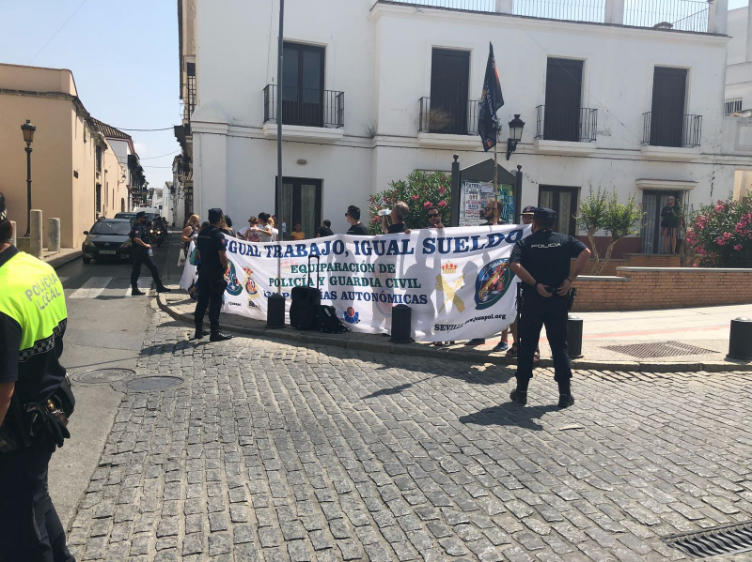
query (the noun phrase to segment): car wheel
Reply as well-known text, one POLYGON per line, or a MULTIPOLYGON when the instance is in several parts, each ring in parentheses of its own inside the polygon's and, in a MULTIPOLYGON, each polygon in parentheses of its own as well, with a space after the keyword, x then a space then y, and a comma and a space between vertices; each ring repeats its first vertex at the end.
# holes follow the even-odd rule
POLYGON ((90 264, 91 262, 91 258, 85 257, 83 257, 83 263, 86 264, 90 264))

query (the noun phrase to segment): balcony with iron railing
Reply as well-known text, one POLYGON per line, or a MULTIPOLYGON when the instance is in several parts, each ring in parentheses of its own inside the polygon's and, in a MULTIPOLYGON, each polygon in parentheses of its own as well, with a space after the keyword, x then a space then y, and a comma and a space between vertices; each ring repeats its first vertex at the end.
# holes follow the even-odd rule
MULTIPOLYGON (((282 115, 283 133, 284 137, 316 138, 322 140, 333 140, 342 139, 344 132, 344 92, 282 86, 282 115)), ((264 131, 267 136, 276 136, 277 130, 277 99, 278 85, 269 84, 264 89, 264 131)))
MULTIPOLYGON (((702 116, 663 111, 651 111, 643 114, 643 147, 661 147, 669 149, 693 149, 699 147, 701 143, 702 125, 702 116)), ((654 151, 659 155, 662 151, 654 151)))
POLYGON ((463 100, 452 98, 422 97, 419 101, 419 141, 422 146, 431 147, 458 148, 478 144, 478 119, 480 100, 463 100))
POLYGON ((717 17, 718 11, 726 8, 717 0, 538 0, 378 0, 377 3, 392 4, 405 4, 471 12, 501 13, 532 18, 618 25, 643 28, 665 29, 694 32, 726 34, 725 18, 717 17))
POLYGON ((541 105, 536 107, 536 123, 535 148, 537 152, 555 154, 586 154, 594 152, 596 148, 598 110, 590 108, 569 108, 552 105, 541 105))
POLYGON ((655 110, 643 114, 643 145, 640 151, 645 159, 660 160, 682 160, 689 161, 699 157, 702 132, 702 116, 663 109, 657 111, 655 110))

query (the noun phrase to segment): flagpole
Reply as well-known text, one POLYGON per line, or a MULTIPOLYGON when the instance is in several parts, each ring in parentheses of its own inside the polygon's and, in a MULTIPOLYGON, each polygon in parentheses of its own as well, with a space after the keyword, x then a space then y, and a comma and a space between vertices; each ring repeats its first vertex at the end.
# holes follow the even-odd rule
POLYGON ((496 221, 500 220, 501 215, 499 207, 498 194, 498 152, 497 148, 498 142, 498 130, 497 133, 497 141, 494 145, 494 198, 496 205, 496 221))
MULTIPOLYGON (((277 219, 279 224, 275 225, 279 233, 276 242, 280 244, 280 239, 283 234, 282 224, 284 221, 283 171, 282 154, 283 147, 282 138, 282 129, 283 71, 284 35, 284 0, 280 0, 279 17, 278 54, 277 81, 277 109, 276 113, 277 125, 277 189, 275 205, 277 209, 277 219)), ((278 289, 277 294, 281 297, 281 251, 277 255, 277 267, 278 289)))

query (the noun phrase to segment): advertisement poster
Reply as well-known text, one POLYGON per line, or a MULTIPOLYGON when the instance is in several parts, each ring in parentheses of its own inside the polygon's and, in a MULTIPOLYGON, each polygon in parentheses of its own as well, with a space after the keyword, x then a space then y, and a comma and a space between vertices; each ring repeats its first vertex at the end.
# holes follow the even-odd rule
MULTIPOLYGON (((482 211, 488 201, 494 199, 493 183, 468 180, 461 184, 461 196, 459 226, 477 226, 487 221, 482 211)), ((512 224, 514 219, 514 208, 513 185, 499 185, 498 198, 501 207, 500 224, 512 224)))
MULTIPOLYGON (((392 308, 400 303, 412 307, 412 337, 420 341, 466 340, 493 336, 510 325, 516 314, 516 278, 508 265, 514 242, 530 234, 530 227, 505 226, 415 230, 409 235, 393 235, 362 237, 341 235, 298 242, 253 243, 227 238, 227 254, 230 264, 223 312, 266 321, 268 297, 280 288, 287 300, 288 314, 292 288, 298 287, 311 285, 320 287, 322 304, 333 306, 342 322, 349 330, 376 334, 390 332, 392 308), (278 257, 282 266, 281 281, 277 276, 278 257)), ((188 287, 195 275, 195 268, 187 262, 181 286, 188 287)))

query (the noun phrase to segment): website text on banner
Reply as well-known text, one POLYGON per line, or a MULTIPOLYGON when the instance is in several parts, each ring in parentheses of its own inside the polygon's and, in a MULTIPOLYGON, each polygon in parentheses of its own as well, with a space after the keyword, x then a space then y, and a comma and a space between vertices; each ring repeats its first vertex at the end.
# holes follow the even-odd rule
MULTIPOLYGON (((353 331, 369 333, 386 333, 390 331, 392 308, 400 303, 412 307, 413 337, 420 341, 445 341, 490 337, 510 325, 515 318, 516 278, 508 266, 511 251, 516 241, 530 234, 530 228, 516 225, 415 230, 409 235, 362 237, 340 235, 301 242, 249 243, 228 237, 227 251, 230 267, 223 311, 266 321, 268 295, 276 292, 280 281, 289 309, 291 288, 308 285, 309 256, 320 256, 320 262, 310 260, 311 286, 321 286, 322 304, 333 305, 345 325, 353 331), (281 256, 282 280, 277 279, 277 260, 281 256)), ((193 279, 196 269, 187 262, 181 286, 188 288, 193 279)))

